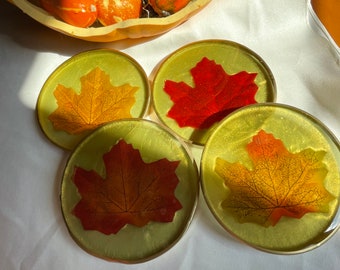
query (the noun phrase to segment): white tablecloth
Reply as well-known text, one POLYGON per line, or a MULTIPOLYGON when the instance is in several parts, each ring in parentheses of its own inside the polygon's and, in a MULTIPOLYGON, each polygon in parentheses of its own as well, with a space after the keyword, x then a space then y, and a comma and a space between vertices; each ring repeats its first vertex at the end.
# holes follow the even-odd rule
POLYGON ((101 44, 78 40, 53 31, 37 23, 14 7, 2 0, 0 6, 0 191, 0 268, 4 270, 56 269, 148 269, 191 269, 195 270, 236 269, 279 269, 319 270, 340 269, 340 232, 320 247, 306 253, 291 256, 275 255, 256 250, 232 237, 215 221, 201 196, 193 222, 181 240, 166 253, 150 261, 135 265, 127 265, 103 260, 87 254, 70 237, 60 211, 59 186, 64 165, 69 153, 50 143, 41 132, 37 123, 35 109, 38 94, 45 80, 58 65, 76 53, 95 48, 113 48, 121 50, 136 59, 149 74, 158 62, 173 51, 190 42, 205 39, 227 39, 243 44, 256 52, 267 62, 275 77, 277 85, 277 102, 295 106, 310 113, 322 121, 336 136, 340 137, 340 68, 327 42, 308 26, 306 14, 306 0, 214 0, 201 12, 175 29, 158 37, 101 44))

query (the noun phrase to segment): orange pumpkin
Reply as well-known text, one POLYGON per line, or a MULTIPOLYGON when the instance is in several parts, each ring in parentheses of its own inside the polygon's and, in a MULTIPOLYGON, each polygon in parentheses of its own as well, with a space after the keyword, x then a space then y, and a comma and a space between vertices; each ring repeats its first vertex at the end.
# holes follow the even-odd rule
POLYGON ((105 26, 109 25, 125 20, 135 18, 139 18, 141 13, 142 4, 142 0, 98 0, 97 4, 98 14, 98 20, 105 26))
POLYGON ((92 25, 96 21, 97 17, 97 13, 96 0, 40 0, 43 8, 52 15, 60 18, 65 22, 72 25, 80 27, 87 27, 92 25))
POLYGON ((163 16, 167 14, 172 14, 180 10, 186 6, 191 0, 149 0, 149 3, 156 13, 157 13, 161 16, 163 16))

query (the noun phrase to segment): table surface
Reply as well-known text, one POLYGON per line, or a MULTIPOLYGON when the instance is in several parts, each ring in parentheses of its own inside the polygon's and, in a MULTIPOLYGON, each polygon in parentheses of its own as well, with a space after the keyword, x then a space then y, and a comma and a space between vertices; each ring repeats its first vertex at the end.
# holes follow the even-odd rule
POLYGON ((218 269, 309 269, 338 269, 340 262, 340 231, 323 245, 309 252, 297 255, 274 255, 257 250, 239 241, 222 229, 212 216, 202 197, 200 197, 197 210, 189 229, 177 244, 164 254, 150 261, 135 265, 127 265, 103 260, 87 254, 70 237, 60 211, 59 188, 62 172, 69 153, 50 143, 42 133, 37 122, 35 108, 40 89, 51 72, 64 61, 76 53, 97 48, 113 48, 123 51, 137 60, 148 74, 169 53, 190 42, 206 39, 227 39, 243 44, 259 54, 268 64, 274 75, 277 86, 277 102, 292 105, 308 112, 323 122, 336 136, 340 137, 340 68, 327 41, 308 25, 306 0, 258 0, 254 1, 238 0, 214 0, 198 14, 172 31, 156 37, 105 43, 93 43, 75 39, 49 29, 39 24, 8 3, 1 0, 0 7, 0 111, 0 253, 1 270, 56 269, 190 269, 201 270, 218 269))

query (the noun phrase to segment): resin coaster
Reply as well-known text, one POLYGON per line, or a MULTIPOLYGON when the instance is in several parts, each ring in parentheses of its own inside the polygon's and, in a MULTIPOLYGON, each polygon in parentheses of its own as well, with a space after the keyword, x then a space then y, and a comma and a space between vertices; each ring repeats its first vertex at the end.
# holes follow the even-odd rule
POLYGON ((37 107, 38 119, 41 127, 46 136, 55 144, 64 148, 71 150, 84 138, 96 128, 108 122, 119 119, 126 118, 140 118, 144 116, 147 111, 149 103, 149 86, 147 77, 141 66, 133 59, 127 55, 115 50, 102 49, 84 52, 70 58, 57 68, 50 76, 45 83, 38 98, 37 107))
POLYGON ((61 186, 61 202, 63 215, 70 233, 79 246, 91 254, 105 259, 127 263, 133 263, 142 262, 153 258, 163 253, 173 246, 182 236, 190 224, 196 207, 199 190, 199 181, 197 166, 187 151, 186 146, 173 135, 156 123, 141 119, 116 120, 100 127, 79 144, 72 154, 65 168, 61 186))
POLYGON ((278 104, 257 104, 242 108, 228 116, 214 131, 205 146, 201 161, 201 174, 202 188, 206 202, 217 220, 228 231, 243 241, 256 248, 270 252, 287 254, 303 252, 317 247, 335 234, 339 226, 339 212, 340 180, 339 171, 340 159, 339 144, 337 140, 323 124, 308 114, 295 108, 278 104))
POLYGON ((223 118, 236 109, 250 104, 264 102, 274 102, 276 95, 276 88, 273 76, 269 68, 257 54, 244 46, 234 42, 223 40, 204 40, 184 46, 170 55, 156 67, 151 75, 152 87, 152 100, 155 113, 158 119, 185 140, 200 145, 204 145, 210 133, 223 118))

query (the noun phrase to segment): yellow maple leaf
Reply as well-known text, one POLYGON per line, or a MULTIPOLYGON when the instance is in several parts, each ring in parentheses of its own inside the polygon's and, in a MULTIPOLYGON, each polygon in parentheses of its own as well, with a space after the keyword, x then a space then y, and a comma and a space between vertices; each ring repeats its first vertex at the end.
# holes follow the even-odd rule
POLYGON ((294 218, 300 218, 306 214, 312 212, 329 212, 329 202, 335 198, 325 189, 323 182, 328 171, 322 160, 326 153, 323 151, 315 151, 309 148, 297 153, 290 153, 285 147, 281 140, 275 138, 272 134, 268 134, 262 130, 258 134, 253 137, 253 141, 247 145, 247 151, 253 163, 253 167, 251 171, 239 163, 230 163, 220 158, 216 158, 215 168, 215 172, 224 179, 224 183, 228 188, 230 192, 226 199, 221 204, 222 208, 228 210, 240 223, 249 222, 253 222, 265 226, 276 225, 283 216, 294 218))
POLYGON ((138 89, 138 87, 134 87, 128 84, 124 84, 120 86, 113 86, 110 81, 110 76, 97 67, 81 78, 81 91, 79 95, 72 89, 59 84, 54 91, 54 95, 57 101, 58 107, 54 112, 49 115, 48 119, 52 122, 55 129, 64 131, 70 134, 74 135, 82 133, 86 131, 92 130, 105 123, 118 119, 131 117, 130 111, 135 102, 134 94, 138 89))

